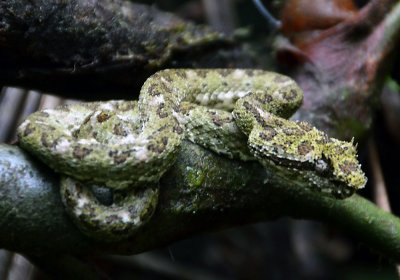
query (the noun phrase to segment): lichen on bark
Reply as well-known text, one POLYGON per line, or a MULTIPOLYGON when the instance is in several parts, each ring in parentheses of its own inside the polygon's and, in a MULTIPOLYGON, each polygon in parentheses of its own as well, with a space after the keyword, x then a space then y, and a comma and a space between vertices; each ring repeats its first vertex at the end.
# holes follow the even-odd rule
POLYGON ((89 1, 80 0, 64 1, 55 1, 43 0, 35 1, 21 0, 0 1, 0 85, 15 85, 44 90, 64 95, 86 99, 119 98, 132 98, 138 94, 138 90, 148 76, 160 69, 170 67, 209 67, 218 62, 232 63, 232 67, 248 63, 249 59, 244 57, 231 40, 205 26, 195 25, 166 12, 162 12, 153 7, 122 1, 97 0, 89 1))

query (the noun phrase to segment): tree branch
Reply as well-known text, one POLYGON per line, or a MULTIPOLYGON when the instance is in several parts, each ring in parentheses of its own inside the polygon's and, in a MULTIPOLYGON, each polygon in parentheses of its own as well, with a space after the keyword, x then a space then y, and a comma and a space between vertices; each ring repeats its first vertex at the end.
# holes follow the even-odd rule
POLYGON ((22 0, 5 0, 0 2, 0 85, 7 85, 25 87, 86 99, 133 98, 147 77, 161 68, 188 67, 215 67, 219 65, 244 66, 249 65, 249 57, 244 55, 229 39, 205 26, 198 26, 183 20, 169 13, 162 12, 153 7, 131 3, 127 1, 96 0, 92 1, 81 0, 63 1, 40 0, 36 1, 22 0))
POLYGON ((230 160, 216 155, 189 142, 185 142, 176 163, 162 179, 160 200, 156 212, 147 224, 127 240, 116 243, 111 243, 96 241, 82 235, 65 214, 58 192, 58 177, 51 170, 37 162, 17 147, 0 144, 0 246, 30 255, 63 254, 85 254, 100 253, 131 254, 149 250, 198 233, 289 216, 298 219, 311 219, 334 224, 355 235, 359 240, 395 261, 400 261, 400 220, 392 215, 379 209, 370 202, 356 195, 344 200, 331 199, 308 191, 265 170, 256 162, 245 162, 230 160))

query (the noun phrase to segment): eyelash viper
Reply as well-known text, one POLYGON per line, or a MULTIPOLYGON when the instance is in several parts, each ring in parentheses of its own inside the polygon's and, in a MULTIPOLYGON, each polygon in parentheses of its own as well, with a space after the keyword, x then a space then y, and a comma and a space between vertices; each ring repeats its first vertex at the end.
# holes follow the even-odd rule
POLYGON ((258 70, 232 69, 168 69, 156 73, 144 83, 138 101, 115 101, 84 103, 43 110, 28 117, 18 128, 19 144, 61 174, 61 195, 69 213, 85 234, 106 240, 117 240, 127 237, 150 218, 157 204, 159 179, 173 163, 181 142, 185 138, 227 157, 245 160, 256 160, 280 176, 292 176, 309 183, 310 188, 337 197, 346 197, 365 185, 366 178, 358 162, 355 146, 351 143, 331 138, 307 123, 287 120, 302 103, 302 91, 293 80, 280 74, 258 70), (90 186, 101 186, 113 189, 115 201, 110 205, 104 205, 98 202, 90 190, 90 186))

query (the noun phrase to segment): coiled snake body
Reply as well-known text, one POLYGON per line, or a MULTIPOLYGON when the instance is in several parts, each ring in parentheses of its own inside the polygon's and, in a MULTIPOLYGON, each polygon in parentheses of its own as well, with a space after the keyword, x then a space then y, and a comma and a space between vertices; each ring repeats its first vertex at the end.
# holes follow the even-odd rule
POLYGON ((108 240, 116 240, 128 236, 151 217, 157 202, 158 192, 157 183, 162 175, 173 163, 181 142, 185 138, 223 155, 244 160, 257 160, 268 168, 273 168, 280 174, 297 173, 300 179, 308 182, 311 188, 344 198, 365 185, 366 179, 357 160, 356 151, 351 143, 330 139, 322 132, 306 123, 287 120, 302 103, 302 91, 293 80, 280 74, 258 70, 224 69, 206 69, 200 70, 176 69, 160 71, 149 78, 144 84, 138 101, 116 101, 87 103, 65 106, 34 113, 25 120, 18 129, 19 142, 21 146, 31 152, 61 174, 61 195, 68 211, 83 231, 89 235, 108 240), (102 186, 114 189, 114 202, 110 205, 103 205, 96 200, 88 186, 102 186))

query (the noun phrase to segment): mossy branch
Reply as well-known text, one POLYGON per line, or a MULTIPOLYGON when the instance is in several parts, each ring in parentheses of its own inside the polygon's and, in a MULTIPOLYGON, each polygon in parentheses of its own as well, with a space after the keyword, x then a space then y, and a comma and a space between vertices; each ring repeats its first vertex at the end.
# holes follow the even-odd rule
POLYGON ((0 247, 31 255, 64 254, 91 254, 95 253, 132 254, 156 248, 201 232, 217 230, 249 223, 271 220, 287 216, 299 219, 310 219, 333 224, 355 235, 357 239, 384 255, 396 261, 400 261, 400 220, 392 215, 379 209, 370 202, 356 195, 344 200, 331 199, 302 189, 273 175, 255 162, 244 162, 226 159, 188 142, 184 142, 177 161, 168 173, 164 175, 160 183, 161 197, 155 214, 144 227, 127 240, 115 243, 96 241, 82 235, 72 223, 64 211, 58 191, 58 176, 15 146, 0 145, 0 247))
POLYGON ((153 7, 124 1, 96 0, 92 1, 80 0, 62 1, 40 0, 36 1, 24 0, 0 0, 0 85, 25 87, 31 89, 36 89, 75 98, 96 100, 123 98, 130 99, 137 95, 141 86, 147 77, 161 69, 183 67, 220 67, 224 65, 248 67, 254 65, 245 54, 229 39, 205 26, 199 26, 183 20, 169 13, 160 11, 153 7))

